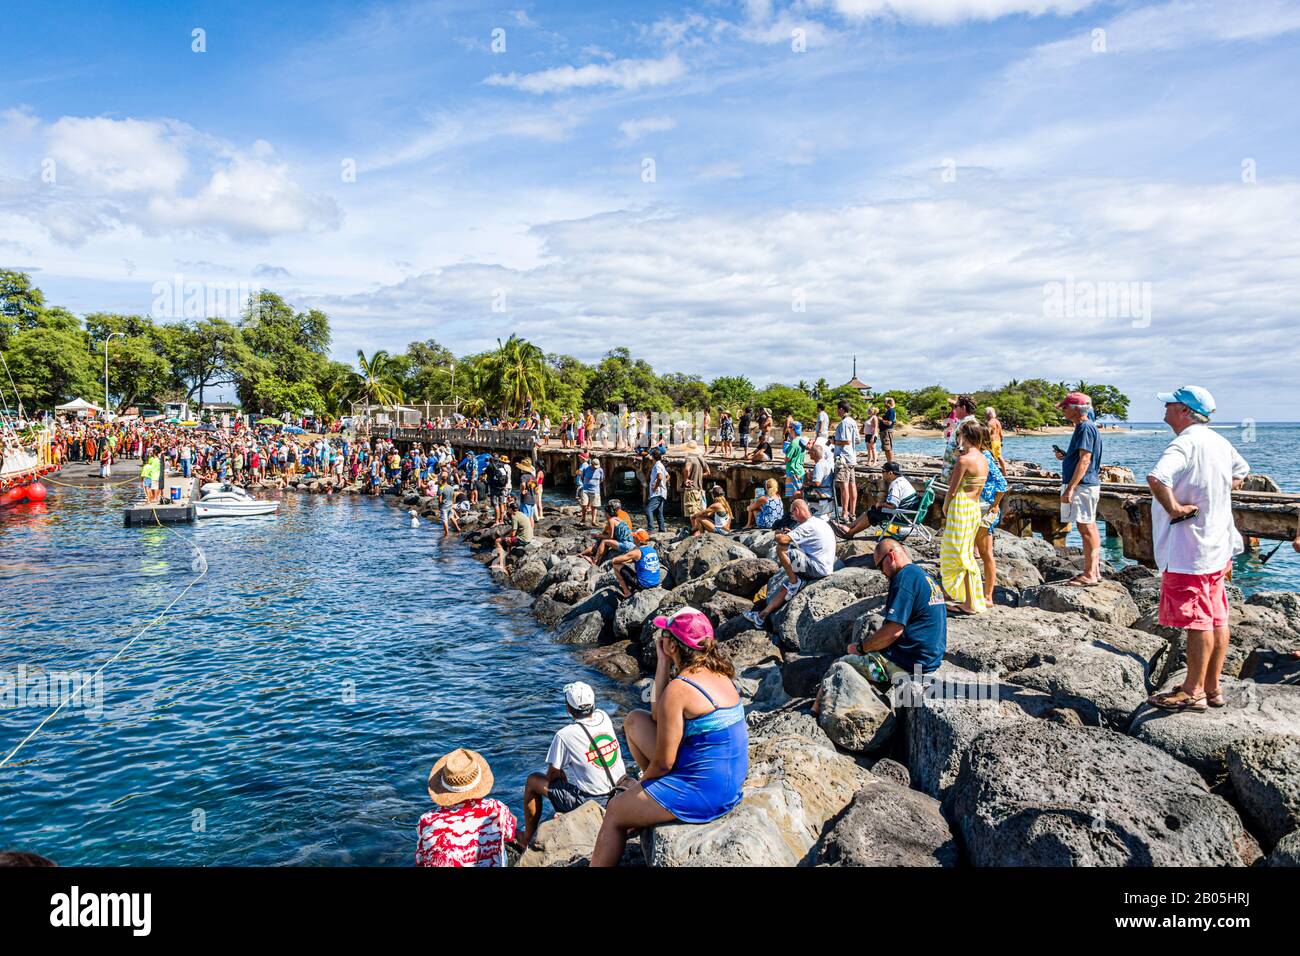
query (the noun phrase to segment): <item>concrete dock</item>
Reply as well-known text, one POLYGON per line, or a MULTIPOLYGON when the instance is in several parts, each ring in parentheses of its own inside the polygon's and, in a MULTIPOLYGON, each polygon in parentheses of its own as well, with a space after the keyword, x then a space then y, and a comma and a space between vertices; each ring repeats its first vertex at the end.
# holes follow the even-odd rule
POLYGON ((162 499, 156 504, 137 503, 126 508, 124 514, 125 527, 155 526, 159 525, 193 523, 197 518, 194 502, 198 497, 199 491, 197 475, 187 478, 177 475, 167 475, 164 480, 162 499), (173 487, 180 490, 179 498, 173 500, 173 487))

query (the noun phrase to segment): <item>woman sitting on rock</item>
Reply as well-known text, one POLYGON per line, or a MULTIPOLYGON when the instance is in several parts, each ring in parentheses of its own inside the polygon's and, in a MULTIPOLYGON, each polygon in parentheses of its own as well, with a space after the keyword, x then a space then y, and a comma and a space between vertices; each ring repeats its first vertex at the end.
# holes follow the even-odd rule
POLYGON ((703 509, 692 514, 690 518, 694 537, 706 532, 722 533, 731 529, 733 515, 722 488, 716 485, 710 491, 711 503, 703 509))
POLYGON ((784 507, 777 479, 767 479, 762 488, 757 490, 754 500, 747 507, 747 519, 746 528, 771 529, 784 515, 784 507))
POLYGON ((629 831, 668 822, 707 823, 722 816, 739 804, 748 772, 748 734, 743 705, 734 684, 734 667, 718 647, 710 620, 700 611, 686 606, 668 618, 656 617, 652 623, 661 630, 656 642, 657 660, 651 711, 635 710, 624 720, 624 734, 635 761, 642 770, 641 779, 610 801, 593 852, 591 866, 615 866, 622 855, 629 831))

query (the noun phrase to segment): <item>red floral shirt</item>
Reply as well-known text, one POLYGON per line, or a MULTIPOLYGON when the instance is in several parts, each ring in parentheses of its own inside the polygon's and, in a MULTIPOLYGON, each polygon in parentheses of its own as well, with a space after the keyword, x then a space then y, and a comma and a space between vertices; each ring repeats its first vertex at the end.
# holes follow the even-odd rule
POLYGON ((507 864, 505 845, 515 837, 516 819, 506 805, 492 798, 484 798, 430 811, 420 819, 415 860, 417 866, 438 867, 503 867, 507 864))

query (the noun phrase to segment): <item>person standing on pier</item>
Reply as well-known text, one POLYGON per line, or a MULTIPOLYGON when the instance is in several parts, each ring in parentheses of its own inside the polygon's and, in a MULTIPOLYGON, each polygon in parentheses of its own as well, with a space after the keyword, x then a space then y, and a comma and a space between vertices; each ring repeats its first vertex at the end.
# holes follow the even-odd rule
POLYGON ((799 421, 788 421, 785 432, 786 438, 783 447, 785 458, 785 497, 792 500, 802 495, 805 471, 805 460, 808 444, 802 437, 802 425, 799 421))
POLYGON ((1156 397, 1166 404, 1164 420, 1176 434, 1146 479, 1154 500, 1151 513, 1155 562, 1162 573, 1158 624, 1185 630, 1187 669, 1183 683, 1169 691, 1152 695, 1147 702, 1160 709, 1201 711, 1226 706, 1219 681, 1230 640, 1229 608, 1225 585, 1233 557, 1244 550, 1243 539, 1235 527, 1231 496, 1249 474, 1249 465, 1229 441, 1207 426, 1216 404, 1206 388, 1185 386, 1156 397))
POLYGON ((578 456, 582 462, 578 477, 578 496, 581 507, 581 522, 585 524, 596 524, 597 512, 601 503, 601 493, 604 473, 598 462, 592 461, 587 453, 583 452, 578 456))
POLYGON ((749 449, 749 434, 752 423, 751 409, 747 407, 742 410, 739 420, 739 436, 742 459, 748 457, 749 449))
POLYGON ((835 483, 838 487, 842 519, 850 522, 855 519, 857 511, 856 462, 856 446, 858 442, 858 427, 856 421, 849 413, 849 404, 845 401, 839 401, 837 408, 840 419, 834 434, 833 444, 835 483))
POLYGON ((647 502, 645 508, 648 532, 656 530, 661 532, 665 531, 664 507, 668 493, 668 471, 662 460, 662 456, 657 451, 652 455, 653 461, 649 474, 647 502))
POLYGON ((881 451, 885 454, 887 462, 893 462, 893 432, 897 419, 896 403, 894 397, 887 397, 885 410, 879 418, 878 427, 881 451))
POLYGON ((1076 426, 1066 451, 1056 450, 1056 457, 1063 462, 1060 521, 1076 524, 1083 543, 1084 567, 1082 572, 1065 583, 1070 586, 1093 587, 1101 582, 1100 561, 1101 541, 1096 518, 1100 494, 1100 473, 1103 445, 1101 435, 1092 420, 1092 404, 1089 396, 1081 392, 1071 392, 1058 405, 1065 418, 1076 426))

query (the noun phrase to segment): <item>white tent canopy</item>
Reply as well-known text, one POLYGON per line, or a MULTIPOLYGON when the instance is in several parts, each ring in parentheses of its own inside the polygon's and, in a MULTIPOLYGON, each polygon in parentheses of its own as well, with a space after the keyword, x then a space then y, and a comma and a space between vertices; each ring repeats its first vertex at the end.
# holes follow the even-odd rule
POLYGON ((65 412, 90 411, 99 411, 99 406, 91 404, 80 398, 77 398, 72 401, 56 407, 56 411, 65 412))

